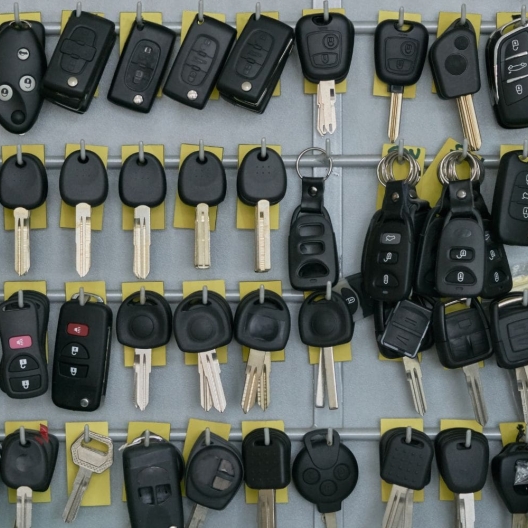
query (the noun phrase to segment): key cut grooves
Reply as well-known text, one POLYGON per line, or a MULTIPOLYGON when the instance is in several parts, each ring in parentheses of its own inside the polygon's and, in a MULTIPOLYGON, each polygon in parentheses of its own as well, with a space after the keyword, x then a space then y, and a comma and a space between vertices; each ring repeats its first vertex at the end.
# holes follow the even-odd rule
POLYGON ((83 203, 76 205, 76 269, 80 277, 84 277, 90 269, 91 265, 91 208, 88 204, 83 203))
POLYGON ((135 404, 141 411, 145 410, 149 402, 149 382, 151 370, 151 349, 135 349, 134 368, 134 386, 135 404))

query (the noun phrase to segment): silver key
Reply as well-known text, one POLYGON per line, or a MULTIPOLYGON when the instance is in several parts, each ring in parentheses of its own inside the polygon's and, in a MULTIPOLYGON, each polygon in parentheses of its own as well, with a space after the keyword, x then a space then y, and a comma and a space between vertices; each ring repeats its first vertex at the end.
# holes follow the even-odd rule
POLYGON ((15 226, 15 270, 19 276, 25 275, 29 271, 30 265, 30 239, 29 230, 30 212, 29 210, 19 207, 13 210, 15 226))
POLYGON ((255 272, 268 272, 271 268, 271 248, 270 217, 270 202, 266 200, 259 200, 255 208, 255 245, 256 249, 255 272))
POLYGON ((201 203, 196 206, 195 221, 195 267, 198 269, 208 269, 211 265, 210 240, 209 206, 205 203, 201 203))
POLYGON ((337 516, 336 512, 330 512, 332 513, 328 513, 322 514, 322 517, 325 528, 338 528, 337 520, 337 516))
POLYGON ((484 398, 482 384, 480 375, 479 364, 475 363, 470 365, 463 367, 463 371, 466 377, 467 384, 476 420, 483 426, 485 426, 488 420, 488 415, 486 405, 484 398))
POLYGON ((202 363, 198 360, 198 368, 200 384, 200 400, 201 406, 204 410, 209 411, 212 407, 212 401, 211 394, 208 383, 205 377, 203 370, 202 363))
POLYGON ((76 519, 80 507, 83 496, 89 484, 93 473, 101 474, 113 465, 113 444, 110 438, 91 431, 86 431, 89 438, 107 446, 108 450, 104 452, 84 444, 85 438, 85 432, 71 445, 71 450, 73 461, 79 468, 74 484, 63 514, 63 522, 70 523, 76 519))
POLYGON ((456 518, 458 523, 457 528, 475 528, 475 510, 474 493, 468 493, 466 494, 455 494, 455 505, 457 513, 456 518))
POLYGON ((414 491, 398 485, 392 485, 391 491, 382 522, 382 528, 398 528, 401 522, 409 523, 409 518, 412 518, 412 505, 409 512, 409 503, 413 502, 414 498, 414 491))
POLYGON ((91 266, 91 206, 85 203, 76 204, 76 234, 75 238, 76 242, 76 270, 80 277, 86 276, 91 266))
POLYGON ((414 490, 408 489, 406 495, 404 507, 403 518, 403 528, 412 528, 414 499, 414 490))
POLYGON ((423 416, 427 410, 427 406, 425 396, 422 380, 422 373, 420 364, 418 359, 405 356, 402 359, 405 370, 407 380, 410 386, 416 412, 423 416))
POLYGON ((271 393, 270 379, 271 369, 271 355, 270 351, 265 353, 264 365, 263 369, 258 385, 257 400, 258 404, 264 412, 269 407, 271 398, 270 399, 271 393))
POLYGON ((150 208, 142 205, 134 208, 134 258, 133 271, 137 278, 142 279, 146 279, 150 271, 150 255, 151 235, 150 212, 150 208))
POLYGON ((220 375, 221 371, 217 357, 216 350, 198 353, 198 361, 204 378, 209 391, 213 407, 220 412, 224 412, 226 408, 226 400, 220 375))
POLYGON ((275 490, 258 490, 258 508, 257 512, 258 518, 258 528, 276 528, 276 494, 275 490))
POLYGON ((257 401, 257 395, 259 392, 259 384, 263 373, 266 354, 266 352, 250 349, 246 367, 245 381, 241 405, 244 413, 248 413, 257 401))
POLYGON ((336 102, 336 94, 335 81, 322 81, 318 83, 317 92, 318 118, 317 129, 321 136, 328 134, 332 134, 335 132, 337 124, 335 104, 336 102))
POLYGON ((208 510, 209 509, 196 503, 195 503, 191 511, 190 516, 185 528, 201 528, 205 523, 206 518, 208 510))
POLYGON ((334 358, 333 347, 320 348, 320 356, 319 361, 316 394, 315 403, 316 407, 321 408, 325 406, 325 385, 328 399, 328 406, 332 411, 339 408, 338 400, 334 358))
POLYGON ((517 387, 520 394, 521 398, 523 413, 523 421, 528 424, 528 366, 523 367, 519 367, 515 369, 516 376, 517 382, 517 387))
POLYGON ((33 492, 31 488, 24 486, 17 489, 17 494, 16 517, 15 528, 31 528, 32 524, 32 500, 33 492))
POLYGON ((512 519, 512 528, 528 528, 528 518, 526 514, 522 513, 520 514, 513 514, 512 519))
POLYGON ((143 411, 145 410, 149 402, 149 383, 152 365, 152 349, 135 349, 134 366, 134 402, 136 407, 143 411))

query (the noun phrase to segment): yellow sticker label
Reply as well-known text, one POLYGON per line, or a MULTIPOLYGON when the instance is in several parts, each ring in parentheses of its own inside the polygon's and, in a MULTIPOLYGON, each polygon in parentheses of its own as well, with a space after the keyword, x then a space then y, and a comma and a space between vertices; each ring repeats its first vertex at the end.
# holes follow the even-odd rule
MULTIPOLYGON (((145 290, 150 291, 148 290, 164 295, 164 283, 160 281, 161 282, 128 282, 122 283, 122 300, 135 293, 140 291, 141 287, 145 287, 145 290)), ((152 349, 152 366, 166 366, 166 346, 165 346, 152 349)), ((135 352, 133 348, 124 346, 124 359, 125 367, 133 367, 135 352)))
MULTIPOLYGON (((41 206, 30 211, 30 229, 47 229, 47 205, 46 200, 41 206)), ((32 154, 38 158, 44 165, 45 162, 45 145, 22 145, 22 153, 32 154)), ((6 231, 10 231, 14 230, 14 221, 13 210, 4 208, 4 227, 6 231)), ((3 163, 12 156, 16 156, 17 150, 17 145, 4 145, 1 150, 2 154, 3 163)))
MULTIPOLYGON (((183 203, 177 191, 174 214, 174 227, 177 228, 195 229, 196 208, 183 203)), ((180 160, 179 169, 180 169, 185 159, 193 153, 199 151, 199 145, 181 144, 180 151, 180 160)), ((209 218, 210 230, 214 231, 216 228, 218 206, 209 207, 209 218)), ((213 153, 222 161, 223 159, 223 147, 216 147, 204 146, 204 151, 213 153)))
MULTIPOLYGON (((93 294, 98 296, 102 298, 106 304, 106 285, 104 281, 76 281, 72 282, 65 282, 65 295, 67 301, 71 299, 74 294, 78 294, 81 287, 84 288, 85 294, 93 294)), ((94 299, 87 298, 87 300, 91 302, 95 302, 94 299)))
MULTIPOLYGON (((270 428, 277 429, 284 432, 285 428, 284 422, 281 420, 275 420, 273 421, 242 421, 241 427, 242 429, 242 435, 243 439, 250 433, 256 429, 263 428, 270 428)), ((258 504, 258 490, 253 489, 245 485, 246 504, 258 504)), ((285 488, 276 490, 276 503, 288 503, 288 488, 285 488)))
MULTIPOLYGON (((76 228, 76 212, 75 207, 70 206, 61 200, 60 225, 61 228, 76 228)), ((99 205, 101 206, 93 207, 91 211, 91 231, 102 231, 103 221, 104 204, 99 205)), ((98 155, 106 168, 108 160, 108 147, 102 146, 85 145, 86 151, 91 151, 98 155)), ((67 144, 66 147, 65 157, 67 157, 74 152, 80 149, 80 144, 67 144)))
MULTIPOLYGON (((520 18, 520 12, 498 12, 496 16, 496 22, 497 28, 499 28, 510 22, 516 18, 520 18)), ((505 32, 507 33, 516 27, 512 23, 512 26, 505 32)))
MULTIPOLYGON (((5 422, 5 432, 6 436, 17 431, 23 426, 26 430, 40 431, 41 426, 48 426, 48 420, 37 420, 35 421, 9 421, 5 422)), ((34 503, 47 503, 51 502, 51 485, 45 492, 33 492, 32 501, 34 503)), ((15 489, 8 488, 8 499, 10 504, 17 504, 17 490, 15 489)))
MULTIPOLYGON (((387 84, 382 82, 374 71, 373 95, 377 96, 390 97, 391 93, 387 84)), ((399 20, 399 12, 380 10, 378 16, 378 24, 386 20, 399 20)), ((414 99, 416 96, 417 83, 413 85, 404 87, 403 96, 404 99, 414 99)), ((422 16, 418 13, 411 13, 405 12, 405 20, 409 21, 420 22, 422 21, 422 16)))
MULTIPOLYGON (((483 428, 479 423, 473 420, 442 419, 440 423, 440 431, 453 428, 461 428, 470 429, 477 432, 482 433, 483 428)), ((439 494, 439 499, 442 501, 454 501, 454 493, 449 489, 440 475, 439 477, 440 481, 439 494)), ((474 494, 475 500, 481 500, 482 496, 481 490, 474 494)))
MULTIPOLYGON (((317 94, 318 85, 309 81, 306 79, 304 79, 304 93, 312 95, 317 94)), ((347 80, 345 80, 335 85, 335 93, 340 94, 346 93, 347 89, 347 80)), ((316 14, 323 13, 323 9, 303 9, 303 16, 312 15, 316 14)), ((346 14, 345 9, 341 8, 330 8, 329 11, 331 13, 338 13, 344 15, 346 14)))
MULTIPOLYGON (((254 291, 259 290, 262 284, 266 289, 274 292, 281 296, 282 296, 282 285, 281 281, 245 281, 239 283, 239 289, 240 297, 242 300, 245 296, 254 291)), ((271 352, 271 361, 285 361, 285 353, 284 349, 279 351, 271 352)), ((242 350, 243 361, 247 362, 249 354, 249 348, 244 346, 243 345, 242 350)))
MULTIPOLYGON (((424 425, 423 424, 423 419, 413 418, 405 418, 401 419, 380 419, 380 434, 382 435, 391 429, 403 427, 411 427, 416 430, 423 432, 424 425)), ((391 493, 392 485, 387 482, 382 480, 381 483, 381 496, 383 502, 387 502, 391 493)), ((414 502, 424 502, 424 489, 421 490, 415 490, 414 495, 414 502)))
MULTIPOLYGON (((89 426, 90 431, 106 436, 110 435, 109 434, 108 422, 65 422, 67 475, 68 495, 72 493, 73 484, 79 470, 79 468, 73 461, 71 450, 72 445, 84 432, 85 425, 89 426)), ((111 504, 110 468, 101 474, 94 473, 86 490, 82 499, 81 506, 107 506, 111 504)), ((89 446, 106 452, 109 448, 92 439, 89 446)))
MULTIPOLYGON (((237 197, 237 218, 236 225, 237 229, 242 229, 255 230, 255 207, 246 205, 237 197)), ((276 204, 271 206, 270 207, 270 230, 279 230, 279 220, 280 212, 279 208, 280 204, 276 204)), ((246 145, 245 144, 238 147, 238 166, 239 168, 245 156, 252 150, 261 146, 256 144, 246 145)), ((267 145, 267 148, 275 151, 280 155, 282 155, 282 148, 278 145, 267 145)))
POLYGON ((499 427, 501 435, 502 442, 503 448, 510 443, 517 442, 519 436, 523 436, 526 429, 526 424, 523 422, 508 422, 504 423, 499 423, 499 427))
MULTIPOLYGON (((42 17, 40 12, 20 12, 19 15, 21 20, 31 20, 40 22, 42 21, 42 17)), ((0 24, 3 24, 4 22, 13 21, 14 19, 14 13, 4 13, 0 15, 0 24)))
MULTIPOLYGON (((151 230, 161 230, 165 229, 165 200, 158 206, 150 209, 151 221, 151 230)), ((122 204, 122 227, 125 231, 133 230, 134 224, 134 208, 122 204)), ((164 167, 164 145, 144 145, 144 152, 154 155, 161 163, 164 167)), ((138 145, 130 145, 126 146, 122 146, 122 163, 132 155, 139 151, 138 145)))
MULTIPOLYGON (((192 293, 199 291, 202 291, 204 286, 206 286, 208 290, 217 293, 225 298, 226 295, 225 280, 211 280, 207 281, 183 281, 183 299, 192 293)), ((223 346, 216 350, 219 363, 227 363, 228 359, 228 346, 223 346)), ((193 353, 185 353, 185 365, 197 366, 198 362, 197 354, 193 353)))
MULTIPOLYGON (((236 20, 237 38, 239 38, 243 30, 247 24, 253 12, 245 12, 241 13, 236 13, 236 20)), ((272 12, 262 12, 260 14, 274 19, 279 20, 279 11, 274 11, 272 12)), ((281 90, 281 84, 279 80, 276 86, 272 95, 274 96, 280 96, 281 90)))
POLYGON ((523 151, 523 145, 504 144, 500 146, 500 158, 502 158, 506 153, 517 150, 523 151))

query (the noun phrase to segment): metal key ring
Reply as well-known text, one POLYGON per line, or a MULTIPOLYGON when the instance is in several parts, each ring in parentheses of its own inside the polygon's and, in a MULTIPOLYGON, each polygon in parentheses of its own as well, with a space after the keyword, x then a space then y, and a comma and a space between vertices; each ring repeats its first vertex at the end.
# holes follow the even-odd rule
MULTIPOLYGON (((457 162, 460 160, 460 152, 455 150, 448 153, 441 160, 438 166, 437 175, 440 182, 445 185, 449 184, 451 182, 460 180, 456 171, 457 162)), ((477 157, 469 151, 464 159, 470 165, 470 181, 474 182, 481 180, 481 166, 477 157)))
POLYGON ((312 151, 317 151, 323 153, 327 159, 329 164, 328 170, 326 175, 322 178, 325 182, 332 173, 333 165, 333 161, 332 157, 328 156, 327 152, 323 149, 318 147, 309 147, 301 152, 298 157, 296 161, 296 171, 299 177, 303 180, 303 176, 300 171, 300 161, 305 154, 312 151))
MULTIPOLYGON (((377 167, 377 176, 380 183, 385 187, 388 182, 395 180, 393 169, 394 163, 397 159, 398 161, 399 154, 396 150, 389 153, 380 160, 377 167)), ((403 151, 403 157, 409 164, 409 173, 405 181, 407 183, 414 186, 419 182, 421 174, 420 166, 416 160, 405 148, 403 151)))

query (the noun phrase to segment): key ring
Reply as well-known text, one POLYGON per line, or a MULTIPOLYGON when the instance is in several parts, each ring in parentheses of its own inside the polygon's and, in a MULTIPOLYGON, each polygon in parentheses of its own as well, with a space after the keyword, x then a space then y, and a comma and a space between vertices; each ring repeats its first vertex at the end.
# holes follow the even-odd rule
MULTIPOLYGON (((377 176, 380 183, 385 187, 388 182, 395 180, 393 169, 394 163, 398 158, 400 154, 396 149, 395 151, 390 152, 379 161, 377 168, 377 176)), ((409 173, 405 181, 409 185, 414 186, 419 182, 421 175, 421 171, 419 163, 416 160, 405 148, 402 155, 404 159, 410 164, 409 173)))
POLYGON ((299 177, 303 180, 303 176, 300 171, 300 161, 305 154, 312 151, 316 151, 320 152, 324 154, 328 161, 329 166, 326 175, 321 180, 326 181, 332 172, 333 166, 333 160, 324 149, 317 147, 309 147, 301 152, 298 157, 296 161, 296 171, 299 177))
MULTIPOLYGON (((442 184, 446 185, 454 181, 458 181, 459 179, 456 169, 456 165, 460 158, 460 152, 455 150, 448 153, 442 159, 438 167, 437 174, 439 180, 442 184)), ((482 173, 480 163, 477 157, 472 153, 468 151, 467 155, 465 159, 470 167, 470 182, 480 181, 482 173)))

